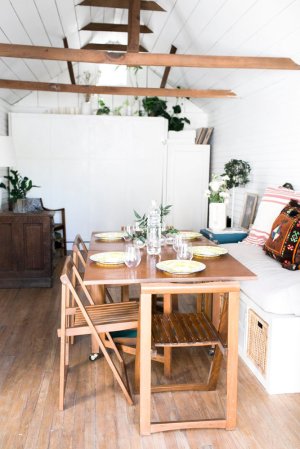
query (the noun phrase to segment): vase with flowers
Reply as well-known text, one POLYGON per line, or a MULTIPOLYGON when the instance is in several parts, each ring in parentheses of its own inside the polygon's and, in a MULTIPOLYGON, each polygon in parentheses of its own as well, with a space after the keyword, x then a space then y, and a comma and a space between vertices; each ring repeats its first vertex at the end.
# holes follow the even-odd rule
POLYGON ((205 192, 205 196, 209 199, 209 228, 215 231, 220 231, 226 229, 226 205, 228 201, 229 195, 227 186, 228 176, 226 175, 222 176, 213 174, 212 179, 208 186, 208 188, 205 192))

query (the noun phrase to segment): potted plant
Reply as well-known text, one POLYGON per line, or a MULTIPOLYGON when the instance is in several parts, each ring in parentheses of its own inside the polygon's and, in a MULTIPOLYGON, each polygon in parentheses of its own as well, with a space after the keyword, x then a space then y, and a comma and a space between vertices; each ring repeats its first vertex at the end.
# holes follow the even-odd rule
POLYGON ((172 107, 172 112, 171 114, 167 112, 167 101, 163 100, 158 97, 145 97, 142 101, 143 106, 148 116, 154 116, 152 117, 162 116, 168 120, 168 131, 181 131, 184 127, 184 123, 190 123, 190 120, 185 117, 178 117, 182 110, 180 105, 176 105, 172 107))
POLYGON ((220 176, 213 173, 212 179, 208 186, 208 188, 205 192, 205 196, 209 199, 209 228, 216 231, 220 231, 226 229, 226 204, 228 200, 229 196, 227 187, 228 177, 227 175, 220 176))
POLYGON ((250 171, 251 173, 251 168, 248 162, 242 160, 232 159, 224 165, 224 173, 228 178, 227 183, 227 187, 232 190, 231 207, 231 227, 234 227, 234 214, 235 192, 235 188, 240 186, 244 186, 250 181, 249 177, 250 171))
POLYGON ((40 187, 33 184, 31 180, 27 177, 22 177, 17 170, 11 170, 9 175, 3 177, 9 181, 7 187, 4 183, 0 183, 0 188, 6 189, 8 192, 9 203, 10 209, 13 209, 15 211, 21 212, 25 211, 26 206, 25 201, 27 193, 34 187, 40 187))
MULTIPOLYGON (((98 100, 98 105, 99 107, 96 113, 96 115, 108 115, 110 113, 110 109, 105 103, 105 102, 101 99, 98 100)), ((121 114, 117 114, 115 115, 119 115, 121 114)))

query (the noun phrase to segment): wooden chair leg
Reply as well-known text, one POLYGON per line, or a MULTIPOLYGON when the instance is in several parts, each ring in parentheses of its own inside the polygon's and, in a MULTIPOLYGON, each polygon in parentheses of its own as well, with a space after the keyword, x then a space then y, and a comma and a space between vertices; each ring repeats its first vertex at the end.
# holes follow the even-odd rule
POLYGON ((124 302, 128 302, 129 300, 129 286, 127 285, 121 287, 121 301, 124 302))
POLYGON ((68 365, 66 362, 66 338, 64 333, 62 333, 60 343, 60 368, 59 389, 59 410, 63 411, 64 407, 64 396, 66 380, 67 371, 68 365))
POLYGON ((177 294, 173 294, 172 296, 171 311, 178 311, 179 309, 178 300, 178 296, 177 294))
POLYGON ((216 389, 222 362, 223 358, 223 355, 218 345, 215 348, 215 352, 213 357, 213 361, 212 361, 208 378, 208 390, 211 391, 216 389))
POLYGON ((130 393, 125 364, 124 363, 122 358, 122 366, 124 369, 124 371, 126 379, 126 385, 124 382, 118 370, 113 361, 108 353, 107 349, 106 349, 101 337, 99 336, 98 342, 98 346, 99 346, 102 352, 116 379, 124 394, 129 405, 133 405, 133 401, 130 393))
POLYGON ((203 295, 201 294, 197 294, 196 297, 196 311, 197 313, 201 313, 202 311, 202 305, 203 295))

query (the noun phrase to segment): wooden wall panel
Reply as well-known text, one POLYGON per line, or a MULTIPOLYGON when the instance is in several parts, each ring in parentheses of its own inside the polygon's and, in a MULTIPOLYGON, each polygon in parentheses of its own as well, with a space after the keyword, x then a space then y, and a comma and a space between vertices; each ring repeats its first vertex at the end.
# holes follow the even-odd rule
POLYGON ((43 223, 24 223, 23 228, 24 255, 24 270, 29 271, 42 270, 44 265, 44 256, 45 258, 44 246, 43 223))

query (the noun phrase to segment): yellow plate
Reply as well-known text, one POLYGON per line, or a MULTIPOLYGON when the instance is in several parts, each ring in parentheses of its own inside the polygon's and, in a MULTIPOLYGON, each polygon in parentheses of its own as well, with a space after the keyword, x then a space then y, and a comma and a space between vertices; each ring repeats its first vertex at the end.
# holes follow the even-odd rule
POLYGON ((104 240, 111 241, 118 240, 122 239, 125 235, 125 233, 123 232, 103 232, 105 233, 101 233, 95 234, 95 237, 99 239, 104 240))
POLYGON ((220 256, 228 253, 228 250, 222 247, 216 246, 194 246, 193 248, 192 246, 193 255, 197 257, 218 257, 220 256))
POLYGON ((184 231, 180 231, 180 236, 181 234, 184 239, 188 239, 188 240, 200 238, 203 235, 200 233, 196 232, 184 231))
POLYGON ((97 253, 90 256, 90 259, 95 262, 99 264, 112 265, 121 264, 125 263, 125 252, 116 251, 114 252, 107 252, 97 253))
POLYGON ((200 262, 195 261, 191 260, 165 260, 167 261, 163 261, 156 264, 156 267, 161 270, 172 274, 191 274, 196 272, 203 271, 206 267, 206 265, 200 262))

